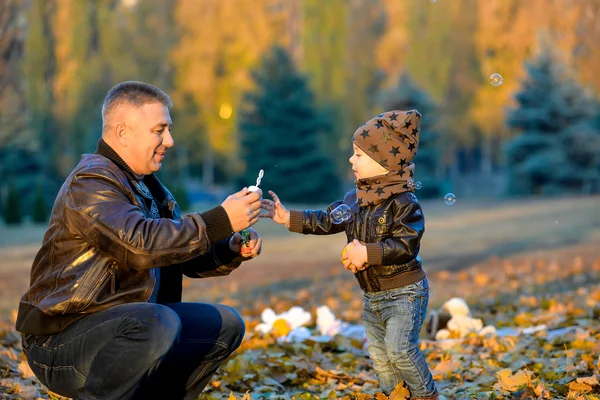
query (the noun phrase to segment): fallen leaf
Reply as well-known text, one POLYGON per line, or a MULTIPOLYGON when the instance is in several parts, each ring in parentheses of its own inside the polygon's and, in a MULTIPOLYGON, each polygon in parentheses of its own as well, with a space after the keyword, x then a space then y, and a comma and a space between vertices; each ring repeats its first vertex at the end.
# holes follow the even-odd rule
POLYGON ((502 389, 508 391, 513 392, 517 390, 521 386, 526 384, 530 381, 529 377, 525 371, 521 370, 517 371, 513 376, 511 369, 506 368, 499 371, 495 374, 498 378, 498 383, 502 389))
POLYGON ((598 379, 598 376, 600 375, 593 375, 589 377, 581 377, 576 379, 576 382, 580 383, 584 383, 589 385, 592 386, 599 385, 600 383, 598 379))
POLYGON ((390 395, 390 397, 394 396, 394 399, 401 400, 408 400, 410 397, 410 391, 404 386, 404 382, 402 381, 398 383, 390 395))
POLYGON ((592 391, 592 386, 589 385, 585 383, 574 381, 569 383, 569 389, 572 391, 583 393, 588 393, 592 391))

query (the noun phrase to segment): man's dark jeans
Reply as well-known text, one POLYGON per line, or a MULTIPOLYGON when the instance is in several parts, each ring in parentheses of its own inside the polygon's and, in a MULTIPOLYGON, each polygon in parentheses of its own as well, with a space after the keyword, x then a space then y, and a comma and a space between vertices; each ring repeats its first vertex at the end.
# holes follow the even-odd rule
POLYGON ((149 303, 131 303, 117 306, 87 316, 71 325, 62 332, 48 336, 23 335, 23 347, 30 365, 37 378, 52 391, 64 396, 80 399, 194 399, 200 394, 222 362, 241 344, 245 331, 245 325, 236 311, 229 306, 201 303, 176 303, 164 305, 149 303))

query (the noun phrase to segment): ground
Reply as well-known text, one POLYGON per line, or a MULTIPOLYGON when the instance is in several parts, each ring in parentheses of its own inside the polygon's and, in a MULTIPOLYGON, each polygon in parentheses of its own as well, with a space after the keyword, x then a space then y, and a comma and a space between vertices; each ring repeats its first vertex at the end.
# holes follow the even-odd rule
MULTIPOLYGON (((594 374, 600 374, 600 330, 596 322, 600 314, 600 197, 523 200, 464 200, 459 199, 451 207, 439 200, 423 202, 426 226, 421 253, 431 286, 430 310, 437 310, 446 299, 457 296, 467 300, 474 315, 497 327, 521 328, 545 324, 549 331, 556 328, 572 328, 558 342, 543 332, 533 335, 490 338, 471 337, 441 344, 424 338, 421 345, 442 394, 448 398, 564 398, 569 393, 600 397, 600 385, 593 382, 594 374), (591 377, 592 381, 576 381, 591 377)), ((268 220, 262 220, 255 227, 264 237, 264 253, 224 278, 185 281, 184 300, 220 301, 235 306, 243 315, 248 328, 243 346, 215 377, 204 398, 226 398, 231 394, 256 398, 302 398, 375 396, 377 392, 375 376, 363 347, 338 337, 333 343, 284 344, 271 334, 264 338, 254 331, 262 310, 268 306, 281 313, 298 304, 313 313, 319 305, 328 305, 337 317, 349 322, 360 323, 361 294, 353 277, 340 265, 339 255, 345 241, 344 235, 321 237, 292 234, 268 220)), ((6 398, 52 397, 29 374, 21 353, 18 337, 11 327, 19 297, 27 289, 30 267, 45 231, 42 226, 0 227, 0 320, 5 322, 0 327, 0 389, 6 398)))

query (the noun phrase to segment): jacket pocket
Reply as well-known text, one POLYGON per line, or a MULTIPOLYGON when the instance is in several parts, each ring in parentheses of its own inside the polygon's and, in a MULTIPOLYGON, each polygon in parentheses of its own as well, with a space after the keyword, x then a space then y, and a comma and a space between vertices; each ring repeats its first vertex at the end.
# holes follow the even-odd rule
POLYGON ((81 311, 86 309, 90 304, 96 296, 100 290, 111 277, 113 277, 111 284, 111 290, 112 288, 112 283, 114 283, 114 272, 113 267, 114 266, 110 265, 107 270, 105 270, 89 292, 80 304, 82 305, 73 311, 81 311))
POLYGON ((374 237, 375 241, 379 241, 386 238, 390 237, 390 233, 392 229, 392 219, 390 216, 382 215, 376 215, 372 217, 371 224, 372 229, 371 236, 374 237))

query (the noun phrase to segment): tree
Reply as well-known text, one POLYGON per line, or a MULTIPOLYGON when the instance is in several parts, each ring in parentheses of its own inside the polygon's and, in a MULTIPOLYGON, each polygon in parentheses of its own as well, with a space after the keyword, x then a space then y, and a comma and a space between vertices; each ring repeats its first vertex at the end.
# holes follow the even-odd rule
POLYGON ((31 210, 32 214, 32 218, 33 222, 38 223, 48 223, 48 209, 44 193, 44 185, 40 182, 36 187, 35 193, 31 210))
POLYGON ((239 0, 203 2, 201 8, 195 0, 177 0, 174 12, 174 23, 179 29, 178 43, 171 49, 170 60, 176 69, 173 97, 177 104, 190 103, 187 107, 190 111, 186 116, 178 115, 185 123, 178 123, 178 137, 188 145, 190 163, 204 162, 204 185, 213 185, 213 160, 219 159, 228 162, 227 172, 236 174, 238 149, 235 130, 240 93, 250 89, 251 81, 248 71, 257 64, 261 53, 279 40, 276 35, 280 33, 281 23, 280 7, 281 0, 257 0, 253 1, 239 0), (202 146, 191 146, 201 136, 202 146))
POLYGON ((21 204, 21 200, 18 189, 13 182, 9 182, 6 197, 6 201, 4 202, 3 213, 4 220, 7 225, 20 225, 23 221, 23 216, 21 204))
POLYGON ((509 183, 508 192, 512 194, 556 194, 572 192, 581 192, 592 176, 594 167, 591 156, 582 153, 598 134, 589 124, 594 114, 594 103, 585 95, 581 86, 569 75, 558 58, 546 47, 533 62, 526 64, 527 76, 522 84, 521 90, 515 96, 517 107, 509 111, 507 122, 510 128, 521 133, 507 144, 506 157, 509 183))
POLYGON ((335 173, 334 164, 321 145, 324 125, 320 116, 315 108, 313 95, 308 87, 306 78, 299 73, 287 51, 277 45, 263 59, 261 63, 252 73, 257 91, 245 93, 239 118, 239 128, 241 139, 241 156, 247 166, 242 177, 242 185, 253 185, 260 168, 265 170, 263 186, 273 190, 285 200, 291 202, 327 202, 340 195, 338 178, 335 173))
POLYGON ((416 86, 408 74, 403 73, 394 88, 383 91, 381 95, 380 102, 384 110, 404 110, 417 109, 422 115, 422 122, 418 152, 415 158, 415 180, 421 181, 422 187, 418 193, 420 197, 435 197, 441 194, 441 151, 442 145, 440 141, 441 137, 436 127, 436 106, 425 91, 416 86))

